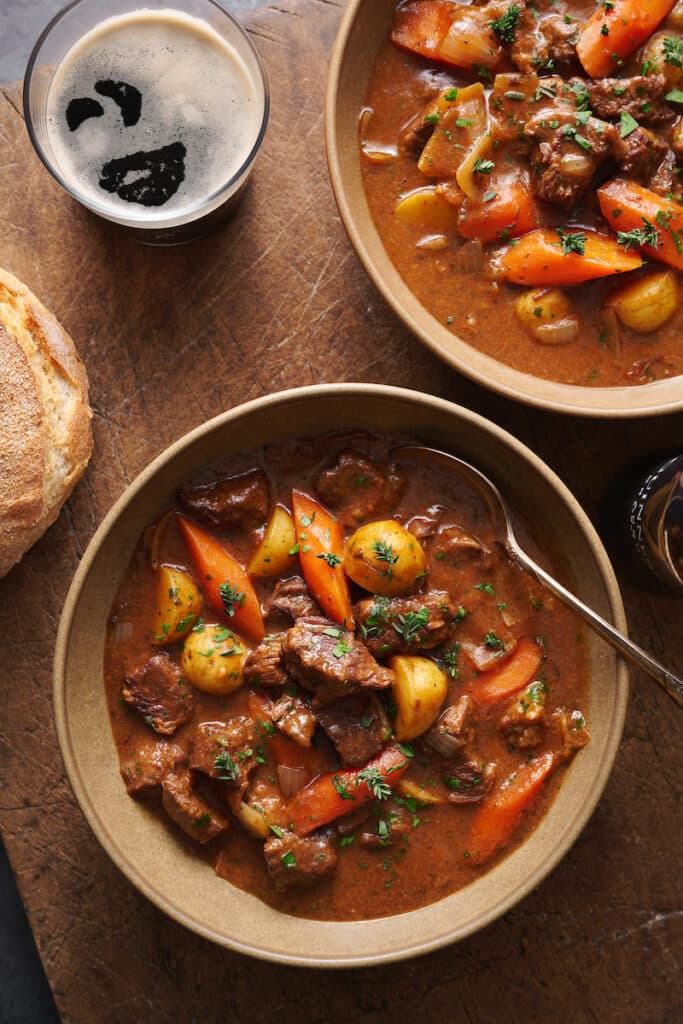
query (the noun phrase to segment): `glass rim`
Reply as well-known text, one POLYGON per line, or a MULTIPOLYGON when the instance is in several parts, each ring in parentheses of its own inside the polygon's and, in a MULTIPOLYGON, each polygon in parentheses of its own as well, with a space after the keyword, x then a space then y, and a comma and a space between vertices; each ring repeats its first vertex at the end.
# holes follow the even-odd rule
MULTIPOLYGON (((258 134, 247 156, 229 179, 207 197, 179 212, 156 218, 147 218, 119 216, 109 208, 85 198, 68 182, 48 156, 36 133, 30 107, 30 89, 41 49, 57 25, 74 9, 88 4, 91 0, 73 0, 49 21, 36 41, 28 60, 22 90, 22 98, 26 128, 33 147, 42 164, 62 188, 74 199, 88 209, 105 219, 123 226, 143 230, 155 230, 182 226, 192 223, 221 205, 220 199, 246 175, 254 161, 263 142, 269 120, 270 104, 270 94, 269 83, 263 59, 247 31, 233 15, 217 0, 201 0, 207 4, 217 9, 232 25, 245 42, 255 61, 263 90, 263 111, 258 134)), ((177 10, 181 7, 173 7, 174 0, 169 0, 167 10, 177 10)), ((139 10, 146 10, 142 5, 139 10)))

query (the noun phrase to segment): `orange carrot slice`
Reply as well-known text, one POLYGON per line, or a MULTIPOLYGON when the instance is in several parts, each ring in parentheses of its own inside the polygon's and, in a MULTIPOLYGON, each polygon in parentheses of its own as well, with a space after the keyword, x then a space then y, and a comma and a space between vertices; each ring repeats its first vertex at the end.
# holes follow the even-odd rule
POLYGON ((551 753, 546 753, 522 766, 504 781, 498 789, 480 808, 473 821, 468 842, 470 853, 476 864, 483 864, 510 841, 520 824, 523 813, 531 805, 538 795, 541 787, 555 766, 555 756, 551 753))
POLYGON ((634 231, 644 232, 645 236, 657 237, 658 245, 641 245, 642 251, 652 258, 683 271, 683 206, 671 200, 667 199, 636 183, 622 179, 614 179, 598 190, 598 198, 603 215, 613 231, 627 233, 634 231))
POLYGON ((537 673, 542 661, 542 651, 538 644, 529 638, 522 637, 518 642, 513 652, 498 668, 494 668, 480 674, 475 681, 475 689, 472 695, 477 702, 485 704, 495 703, 509 697, 521 690, 530 683, 537 673))
POLYGON ((665 17, 669 14, 675 5, 675 0, 615 0, 609 4, 601 3, 582 31, 577 46, 577 53, 585 70, 594 79, 616 74, 626 59, 646 41, 665 17))
POLYGON ((628 252, 612 238, 590 231, 567 232, 581 235, 584 240, 583 251, 565 252, 562 241, 556 230, 539 229, 520 238, 516 244, 505 251, 501 259, 501 267, 507 280, 513 283, 528 286, 571 286, 595 279, 639 269, 643 264, 643 259, 638 253, 628 252))
POLYGON ((302 491, 292 490, 292 506, 302 571, 308 587, 325 614, 335 621, 353 629, 353 616, 347 581, 343 568, 343 529, 338 520, 318 502, 302 491))

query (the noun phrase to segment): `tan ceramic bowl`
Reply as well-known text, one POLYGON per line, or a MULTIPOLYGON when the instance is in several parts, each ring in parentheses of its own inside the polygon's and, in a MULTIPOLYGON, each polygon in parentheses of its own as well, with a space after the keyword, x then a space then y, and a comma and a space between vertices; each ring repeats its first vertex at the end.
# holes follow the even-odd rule
POLYGON ((490 923, 540 883, 567 851, 588 820, 606 784, 620 740, 627 701, 627 672, 610 649, 594 638, 590 643, 592 685, 588 714, 593 740, 572 764, 552 808, 526 843, 481 879, 460 892, 423 909, 389 918, 355 923, 326 923, 285 916, 221 879, 179 839, 175 839, 153 812, 128 797, 122 784, 104 696, 103 657, 105 626, 112 600, 141 532, 171 501, 176 488, 203 467, 231 453, 282 439, 356 428, 402 432, 465 456, 492 476, 531 523, 544 524, 561 545, 559 553, 572 567, 582 598, 623 629, 626 624, 618 587, 606 555, 584 512, 557 477, 530 451, 500 428, 469 411, 433 397, 389 387, 349 384, 301 388, 250 402, 198 427, 164 452, 130 486, 104 520, 83 557, 66 601, 57 639, 54 700, 58 736, 68 775, 83 812, 101 843, 126 876, 162 910, 201 935, 242 952, 289 964, 334 967, 375 964, 419 954, 459 939, 490 923))
POLYGON ((600 388, 564 385, 520 372, 479 351, 449 330, 425 309, 403 281, 387 254, 370 214, 362 185, 358 138, 358 118, 365 101, 369 81, 378 52, 389 33, 397 0, 349 0, 332 55, 326 97, 326 146, 331 180, 341 217, 354 247, 367 272, 384 298, 411 331, 439 356, 459 371, 485 386, 514 399, 558 412, 600 417, 633 417, 683 410, 683 376, 638 387, 600 388))

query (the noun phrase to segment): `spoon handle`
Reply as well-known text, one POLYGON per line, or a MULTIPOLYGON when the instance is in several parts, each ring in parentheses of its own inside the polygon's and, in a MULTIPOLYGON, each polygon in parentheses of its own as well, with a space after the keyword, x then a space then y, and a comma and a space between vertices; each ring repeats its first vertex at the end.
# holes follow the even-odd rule
POLYGON ((645 651, 626 637, 613 626, 564 587, 528 556, 515 544, 514 552, 519 564, 568 606, 581 616, 603 639, 662 686, 669 695, 678 705, 683 707, 683 680, 676 676, 645 651))

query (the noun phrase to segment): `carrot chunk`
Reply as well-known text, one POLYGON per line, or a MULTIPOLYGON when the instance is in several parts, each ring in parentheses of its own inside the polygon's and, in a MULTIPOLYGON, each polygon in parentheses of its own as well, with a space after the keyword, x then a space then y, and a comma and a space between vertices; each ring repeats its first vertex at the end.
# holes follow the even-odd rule
POLYGON ((553 753, 546 753, 522 766, 504 781, 500 787, 482 804, 473 821, 469 837, 469 849, 476 864, 483 864, 508 843, 521 823, 522 814, 533 802, 538 795, 541 787, 556 765, 553 753))
POLYGON ((340 522, 318 502, 302 491, 292 490, 292 506, 299 551, 300 564, 307 585, 325 614, 335 621, 353 629, 353 616, 347 580, 343 568, 343 530, 340 522))
POLYGON ((495 703, 516 693, 529 684, 537 673, 542 661, 542 653, 539 645, 529 638, 523 637, 518 641, 512 654, 497 668, 490 669, 477 677, 473 696, 478 702, 486 704, 495 703))
POLYGON ((538 216, 531 193, 521 185, 515 184, 499 191, 495 190, 495 182, 491 182, 491 189, 489 193, 484 193, 482 201, 465 200, 458 223, 458 232, 462 237, 487 243, 504 240, 531 232, 538 223, 538 216))
POLYGON ((496 36, 491 29, 490 17, 484 9, 460 7, 449 0, 416 0, 401 6, 396 13, 391 35, 391 39, 396 45, 430 59, 471 71, 480 67, 494 68, 502 58, 502 49, 496 36))
POLYGON ((568 250, 558 230, 538 229, 524 236, 503 253, 500 263, 505 278, 512 283, 528 286, 568 286, 638 269, 643 265, 643 258, 636 253, 628 252, 612 238, 588 230, 575 232, 576 246, 574 251, 568 250))
POLYGON ((675 6, 675 0, 615 0, 608 4, 601 3, 582 31, 577 46, 577 53, 586 72, 593 78, 605 77, 616 73, 627 58, 643 44, 675 6))
POLYGON ((667 199, 636 183, 622 179, 614 179, 598 190, 598 198, 603 215, 612 230, 617 232, 622 244, 633 248, 637 245, 650 257, 683 271, 683 206, 671 200, 667 199), (625 238, 630 232, 631 238, 630 242, 625 238))

